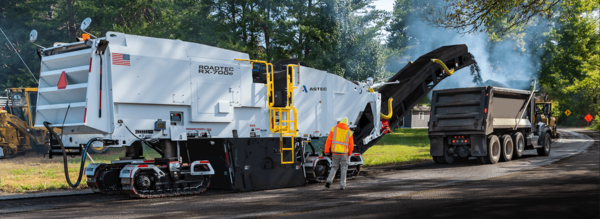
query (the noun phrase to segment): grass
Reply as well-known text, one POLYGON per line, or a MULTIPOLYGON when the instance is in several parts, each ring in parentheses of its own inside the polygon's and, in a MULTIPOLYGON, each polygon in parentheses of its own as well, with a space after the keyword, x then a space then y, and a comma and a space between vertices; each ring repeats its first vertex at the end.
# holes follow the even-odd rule
MULTIPOLYGON (((9 159, 0 159, 0 191, 4 193, 16 193, 31 192, 45 190, 58 190, 71 189, 67 183, 65 178, 62 158, 47 159, 30 151, 28 154, 9 159)), ((429 149, 429 142, 426 129, 395 129, 393 134, 388 134, 381 139, 377 144, 369 149, 363 156, 366 166, 419 163, 420 162, 431 160, 429 149)), ((107 154, 93 154, 91 155, 95 162, 100 163, 109 163, 125 155, 125 148, 112 148, 107 154)), ((81 157, 69 158, 68 159, 69 175, 72 182, 75 182, 79 173, 81 157)), ((147 159, 152 159, 160 155, 151 149, 144 147, 144 154, 147 159)), ((77 189, 84 189, 88 188, 86 183, 87 178, 83 175, 81 183, 77 189)), ((86 165, 92 162, 88 159, 86 165)))
POLYGON ((400 164, 406 164, 424 162, 432 159, 429 151, 429 139, 427 133, 427 129, 395 129, 394 133, 385 135, 377 144, 367 150, 363 155, 365 162, 365 166, 400 164))
MULTIPOLYGON (((44 190, 48 190, 71 189, 65 179, 63 163, 63 158, 48 159, 29 151, 26 155, 8 159, 0 159, 0 191, 4 193, 17 193, 30 192, 44 190)), ((112 148, 107 154, 93 154, 91 155, 95 162, 100 163, 109 163, 110 161, 117 160, 120 156, 124 156, 125 148, 112 148)), ((81 157, 69 158, 68 159, 69 175, 72 182, 75 183, 79 173, 81 157)), ((159 154, 151 149, 144 148, 144 154, 147 159, 151 159, 159 156, 159 154)), ((84 175, 78 188, 76 189, 84 189, 88 188, 86 183, 87 177, 84 175)), ((85 165, 92 163, 88 158, 85 165)))

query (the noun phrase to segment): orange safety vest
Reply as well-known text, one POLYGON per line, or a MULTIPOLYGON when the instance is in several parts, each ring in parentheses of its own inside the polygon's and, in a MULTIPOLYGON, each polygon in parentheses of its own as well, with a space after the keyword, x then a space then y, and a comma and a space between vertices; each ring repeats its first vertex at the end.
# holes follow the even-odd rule
POLYGON ((340 155, 341 154, 348 154, 352 153, 354 144, 353 145, 352 133, 346 124, 339 124, 335 126, 337 127, 333 127, 327 140, 325 148, 326 153, 332 152, 331 153, 340 155))
POLYGON ((348 152, 348 140, 350 133, 350 131, 348 130, 343 130, 339 132, 347 131, 343 141, 335 141, 341 137, 337 135, 337 133, 338 127, 334 128, 334 138, 332 141, 332 145, 333 149, 331 150, 333 153, 340 154, 347 154, 348 152))

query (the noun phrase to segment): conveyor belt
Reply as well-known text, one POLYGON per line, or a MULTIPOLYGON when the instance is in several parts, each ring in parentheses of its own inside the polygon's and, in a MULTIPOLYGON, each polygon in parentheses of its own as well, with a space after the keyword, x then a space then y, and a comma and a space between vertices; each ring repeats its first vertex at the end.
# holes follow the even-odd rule
MULTIPOLYGON (((415 105, 441 81, 449 76, 442 70, 440 65, 433 63, 431 60, 435 58, 443 61, 448 68, 458 70, 475 63, 472 55, 470 54, 466 45, 461 44, 459 45, 444 46, 434 50, 420 57, 415 62, 410 62, 396 74, 390 78, 388 82, 400 81, 400 84, 391 84, 383 86, 377 90, 382 95, 381 112, 387 115, 388 109, 388 99, 393 97, 393 116, 389 121, 391 128, 394 128, 399 120, 403 118, 415 105)), ((362 153, 377 142, 379 139, 372 140, 368 145, 364 145, 359 140, 370 134, 371 129, 373 128, 372 115, 365 110, 363 116, 370 117, 360 121, 371 121, 370 125, 363 125, 363 127, 355 132, 354 136, 356 144, 355 151, 362 153)))

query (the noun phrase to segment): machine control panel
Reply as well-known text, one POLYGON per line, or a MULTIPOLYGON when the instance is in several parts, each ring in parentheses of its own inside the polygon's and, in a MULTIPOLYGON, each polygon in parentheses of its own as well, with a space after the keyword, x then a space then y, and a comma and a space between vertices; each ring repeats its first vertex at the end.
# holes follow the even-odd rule
POLYGON ((173 111, 171 111, 170 114, 170 125, 173 126, 182 126, 183 124, 183 112, 173 111))
POLYGON ((173 122, 181 122, 182 120, 182 114, 180 113, 171 113, 170 116, 170 120, 173 122))

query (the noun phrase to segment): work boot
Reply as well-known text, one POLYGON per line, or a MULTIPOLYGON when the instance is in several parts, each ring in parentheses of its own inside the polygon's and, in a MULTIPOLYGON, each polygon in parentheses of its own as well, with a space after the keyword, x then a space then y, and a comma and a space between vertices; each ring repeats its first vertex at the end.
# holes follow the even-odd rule
POLYGON ((330 182, 326 182, 325 186, 326 188, 330 188, 331 183, 330 182))

